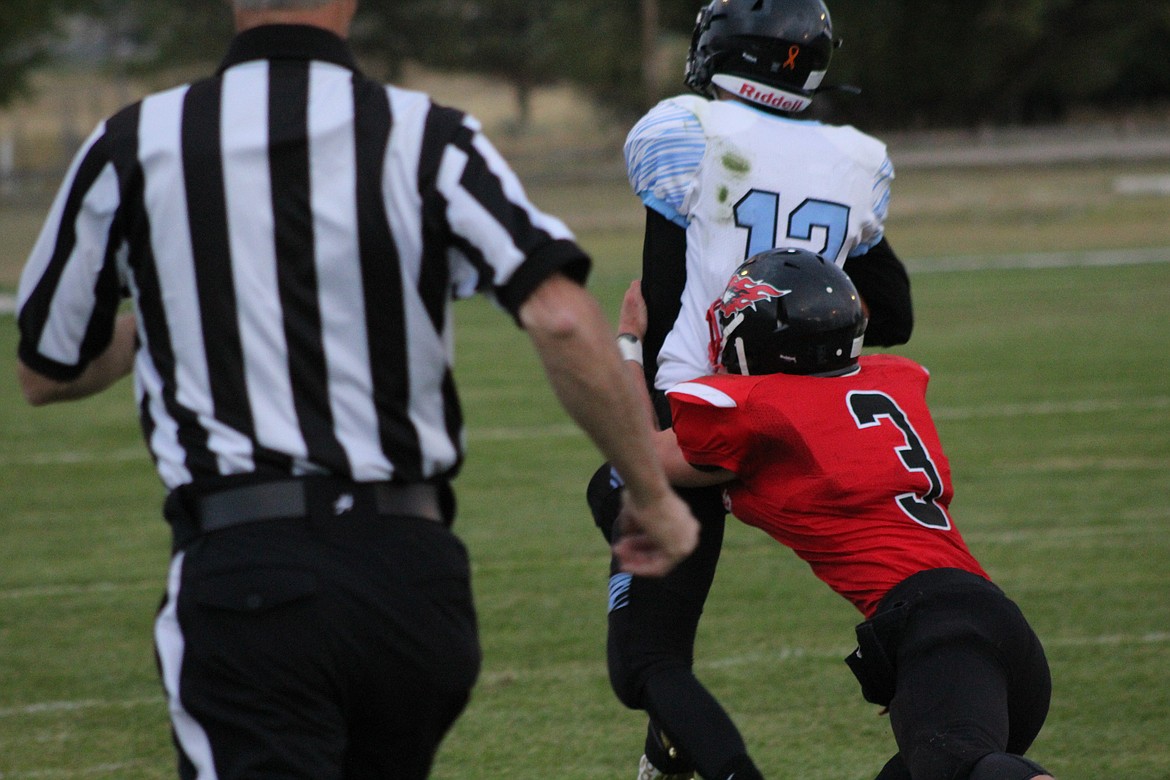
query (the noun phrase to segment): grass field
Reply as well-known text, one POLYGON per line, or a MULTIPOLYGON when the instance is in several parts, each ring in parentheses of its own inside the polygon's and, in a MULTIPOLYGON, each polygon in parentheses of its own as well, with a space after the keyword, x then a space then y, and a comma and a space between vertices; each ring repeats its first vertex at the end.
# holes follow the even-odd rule
MULTIPOLYGON (((1032 753, 1065 780, 1168 780, 1170 765, 1170 370, 1166 342, 1170 303, 1170 204, 1165 197, 1122 197, 1110 185, 1118 176, 1159 171, 1159 166, 1128 164, 1016 170, 910 170, 899 175, 890 238, 912 267, 919 324, 906 353, 932 369, 931 397, 956 478, 955 518, 988 570, 1025 609, 1049 650, 1055 689, 1051 716, 1032 753)), ((173 777, 168 727, 153 665, 150 629, 166 563, 167 533, 158 513, 162 492, 138 439, 128 384, 76 405, 34 410, 22 405, 8 357, 0 367, 0 779, 173 777)), ((532 356, 506 318, 479 300, 458 306, 460 378, 469 425, 469 462, 458 483, 461 507, 457 528, 471 549, 485 655, 484 672, 469 708, 440 753, 435 778, 632 778, 641 746, 643 719, 620 706, 607 687, 604 657, 607 552, 582 503, 583 484, 599 459, 554 403, 532 356)), ((857 615, 790 554, 759 532, 731 523, 723 560, 701 629, 697 670, 741 725, 754 755, 771 779, 869 780, 893 750, 887 722, 861 699, 843 662, 857 615)), ((533 187, 536 201, 566 218, 598 260, 592 287, 612 312, 637 264, 640 215, 619 181, 533 187)), ((0 252, 0 291, 10 291, 44 204, 0 210, 0 233, 11 238, 0 252)), ((0 354, 13 355, 15 327, 0 317, 0 354)))

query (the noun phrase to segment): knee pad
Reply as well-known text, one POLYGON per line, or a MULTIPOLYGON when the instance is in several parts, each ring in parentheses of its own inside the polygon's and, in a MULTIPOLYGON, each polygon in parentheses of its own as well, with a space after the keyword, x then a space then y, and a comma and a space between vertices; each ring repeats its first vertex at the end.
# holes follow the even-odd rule
POLYGON ((647 674, 644 656, 634 652, 620 641, 616 641, 611 630, 607 650, 607 669, 611 688, 616 697, 622 704, 631 709, 645 709, 643 698, 643 689, 647 674))
POLYGON ((651 655, 619 650, 611 646, 606 658, 610 684, 615 695, 622 704, 631 709, 647 710, 648 688, 654 687, 660 696, 664 695, 662 691, 664 685, 670 690, 678 686, 687 691, 692 686, 700 687, 686 658, 681 656, 664 657, 660 655, 651 655))
POLYGON ((643 698, 641 694, 641 686, 628 677, 617 676, 611 669, 610 678, 611 688, 619 702, 629 709, 634 710, 644 710, 643 698))
POLYGON ((1039 775, 1050 774, 1046 769, 1024 757, 1006 753, 993 753, 985 756, 976 763, 969 776, 969 780, 1028 780, 1039 775))
POLYGON ((664 663, 647 658, 636 661, 627 654, 610 652, 607 657, 607 662, 610 685, 616 697, 622 704, 631 709, 647 709, 646 696, 647 681, 652 677, 663 674, 676 677, 692 676, 691 670, 683 663, 674 658, 664 663))

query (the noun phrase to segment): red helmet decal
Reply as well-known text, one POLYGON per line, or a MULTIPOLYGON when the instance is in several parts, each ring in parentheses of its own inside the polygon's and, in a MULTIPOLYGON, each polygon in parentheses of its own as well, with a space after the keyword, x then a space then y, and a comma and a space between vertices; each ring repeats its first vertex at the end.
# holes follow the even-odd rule
POLYGON ((754 309, 757 303, 775 299, 788 294, 792 290, 781 290, 768 283, 756 280, 745 274, 737 276, 727 287, 720 300, 713 305, 713 312, 726 319, 750 307, 754 309))

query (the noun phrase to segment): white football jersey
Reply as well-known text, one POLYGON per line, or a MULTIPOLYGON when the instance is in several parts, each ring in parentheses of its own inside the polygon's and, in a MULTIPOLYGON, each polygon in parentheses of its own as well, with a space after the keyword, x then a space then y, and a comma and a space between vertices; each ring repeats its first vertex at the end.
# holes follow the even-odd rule
POLYGON ((694 377, 709 374, 707 309, 722 293, 733 271, 750 256, 775 247, 793 247, 811 250, 841 265, 847 257, 861 255, 882 239, 893 170, 884 143, 851 127, 778 116, 736 101, 713 101, 697 96, 685 95, 662 100, 631 129, 624 148, 629 182, 644 204, 686 229, 686 279, 679 315, 659 354, 655 386, 662 390, 694 377))

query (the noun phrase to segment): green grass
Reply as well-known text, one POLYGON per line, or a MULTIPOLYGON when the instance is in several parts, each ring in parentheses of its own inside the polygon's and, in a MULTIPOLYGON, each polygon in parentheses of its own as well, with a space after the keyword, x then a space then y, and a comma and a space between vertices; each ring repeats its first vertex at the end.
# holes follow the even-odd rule
MULTIPOLYGON (((1170 689, 1164 674, 1170 663, 1170 373, 1165 336, 1170 307, 1170 263, 1103 268, 929 272, 935 256, 1053 249, 1170 246, 1164 201, 1121 200, 1100 189, 1111 174, 1088 168, 995 178, 990 172, 907 173, 898 178, 908 204, 889 235, 913 266, 918 326, 906 353, 932 369, 931 396, 956 482, 955 519, 989 571, 1023 606, 1047 646, 1055 681, 1052 713, 1032 752, 1063 780, 1170 779, 1170 689), (1073 184, 1098 187, 1099 204, 1073 184)), ((167 533, 159 514, 162 491, 139 442, 129 384, 77 404, 33 410, 19 400, 11 357, 0 369, 0 778, 112 778, 142 780, 173 777, 168 727, 151 652, 151 624, 167 561, 167 533)), ((457 305, 458 364, 469 429, 469 459, 457 485, 461 504, 457 528, 471 549, 485 656, 483 675, 467 711, 443 746, 434 774, 436 779, 561 777, 577 780, 632 777, 643 735, 643 717, 624 709, 609 691, 604 660, 607 552, 582 503, 583 484, 599 459, 554 403, 531 351, 509 320, 483 301, 457 305)), ((737 719, 758 762, 772 778, 869 780, 894 749, 887 722, 861 699, 843 662, 857 613, 813 578, 804 565, 760 532, 731 523, 722 564, 700 632, 697 671, 737 719)), ((533 190, 539 202, 566 217, 598 260, 592 286, 612 314, 640 255, 636 203, 616 184, 533 190)), ((0 354, 15 354, 14 322, 0 317, 0 354)), ((0 270, 19 266, 21 252, 0 259, 0 270)))

